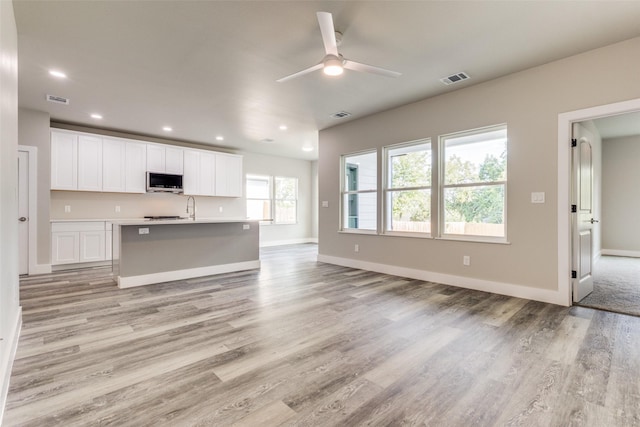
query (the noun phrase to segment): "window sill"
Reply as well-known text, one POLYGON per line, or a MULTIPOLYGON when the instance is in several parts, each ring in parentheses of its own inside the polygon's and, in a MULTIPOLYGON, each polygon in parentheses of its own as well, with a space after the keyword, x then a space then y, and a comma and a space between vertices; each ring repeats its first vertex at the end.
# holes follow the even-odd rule
POLYGON ((342 230, 338 230, 339 233, 350 234, 355 234, 374 235, 378 235, 377 231, 376 230, 372 230, 352 229, 344 229, 342 230))
POLYGON ((429 233, 402 232, 396 231, 385 231, 381 236, 400 237, 414 238, 425 239, 433 239, 433 236, 429 233))
POLYGON ((454 236, 447 236, 435 237, 436 240, 456 241, 470 243, 498 244, 507 245, 511 245, 511 242, 510 242, 504 238, 495 238, 479 236, 462 236, 456 235, 454 236))

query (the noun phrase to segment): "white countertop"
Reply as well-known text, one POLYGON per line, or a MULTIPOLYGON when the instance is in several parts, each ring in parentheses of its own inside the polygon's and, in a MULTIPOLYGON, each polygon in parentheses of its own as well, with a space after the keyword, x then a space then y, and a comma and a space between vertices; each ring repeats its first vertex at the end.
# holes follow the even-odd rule
POLYGON ((120 219, 108 219, 52 219, 51 222, 109 222, 116 225, 153 225, 176 224, 210 223, 218 223, 259 222, 256 220, 251 220, 244 218, 197 218, 194 220, 186 218, 182 219, 178 219, 156 220, 140 218, 120 219))

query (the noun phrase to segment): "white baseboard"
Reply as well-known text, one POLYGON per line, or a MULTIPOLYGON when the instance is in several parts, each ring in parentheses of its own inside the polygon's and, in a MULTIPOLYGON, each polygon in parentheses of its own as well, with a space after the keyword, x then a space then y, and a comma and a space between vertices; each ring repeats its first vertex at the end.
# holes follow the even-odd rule
POLYGON ((117 280, 119 288, 127 288, 146 285, 205 276, 260 268, 260 260, 249 261, 188 269, 142 275, 125 277, 118 276, 117 280))
POLYGON ((2 365, 0 369, 1 376, 0 377, 1 384, 0 395, 0 426, 2 422, 5 408, 12 368, 16 353, 22 324, 22 307, 18 307, 17 313, 12 331, 12 335, 8 337, 7 336, 5 354, 0 354, 0 361, 2 365))
POLYGON ((601 254, 604 255, 614 256, 629 257, 640 258, 640 251, 619 250, 611 249, 602 249, 601 254))
POLYGON ((50 274, 52 272, 52 268, 51 264, 37 264, 34 266, 29 268, 29 275, 30 275, 50 274))
POLYGON ((318 243, 318 238, 299 238, 301 239, 296 239, 282 240, 274 241, 260 242, 260 247, 267 247, 287 245, 297 244, 312 243, 318 243))
POLYGON ((319 254, 317 260, 321 262, 398 276, 448 285, 487 292, 543 302, 566 306, 566 297, 562 298, 559 291, 534 288, 526 286, 504 283, 453 275, 383 264, 319 254))

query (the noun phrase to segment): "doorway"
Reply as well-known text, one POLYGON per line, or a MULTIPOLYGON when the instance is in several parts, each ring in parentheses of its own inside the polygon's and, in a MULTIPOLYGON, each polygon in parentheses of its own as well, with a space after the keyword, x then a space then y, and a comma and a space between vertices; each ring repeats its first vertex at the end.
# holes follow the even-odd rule
POLYGON ((637 220, 637 210, 640 206, 640 191, 637 184, 640 180, 640 111, 593 119, 573 125, 592 129, 597 148, 594 152, 594 175, 592 180, 595 194, 593 216, 600 220, 593 225, 595 238, 593 260, 592 293, 573 300, 579 305, 615 312, 640 316, 640 224, 637 220))
POLYGON ((17 194, 18 204, 18 215, 16 219, 16 224, 18 228, 19 260, 19 275, 25 275, 37 273, 37 194, 36 190, 37 180, 37 148, 28 146, 18 146, 17 160, 18 164, 18 190, 17 194))
MULTIPOLYGON (((611 302, 629 300, 621 294, 629 280, 623 278, 619 273, 635 271, 632 266, 609 262, 617 260, 610 257, 621 253, 609 253, 607 237, 610 233, 605 226, 616 222, 608 212, 608 194, 624 197, 624 192, 614 184, 615 192, 606 185, 607 177, 602 165, 603 147, 606 153, 607 143, 623 136, 612 134, 606 123, 637 122, 636 114, 640 114, 640 99, 559 114, 559 129, 558 232, 559 262, 558 266, 559 292, 566 297, 567 305, 576 304, 607 310, 640 315, 640 279, 635 279, 638 283, 638 313, 633 313, 621 305, 606 305, 611 302), (580 176, 586 169, 580 161, 580 155, 589 151, 594 175, 585 179, 580 176), (585 272, 590 273, 594 287, 592 293, 588 286, 581 288, 580 284, 587 276, 585 272), (577 148, 568 150, 562 146, 569 143, 578 127, 578 132, 573 139, 577 148), (576 208, 580 198, 592 204, 588 210, 584 206, 576 208), (612 298, 608 301, 602 298, 602 291, 607 291, 612 298), (567 200, 574 212, 566 215, 567 200), (617 277, 621 280, 616 287, 611 279, 617 277), (601 287, 605 282, 614 287, 601 287), (590 189, 592 194, 588 195, 584 188, 590 189), (589 235, 589 240, 580 238, 589 235), (583 249, 587 256, 581 256, 583 249), (567 177, 566 181, 562 180, 563 175, 567 177), (588 146, 590 150, 582 150, 588 146)), ((618 165, 615 170, 628 175, 629 168, 618 165)), ((636 272, 640 272, 640 258, 630 259, 638 264, 636 272)), ((618 130, 627 133, 624 137, 631 136, 630 130, 618 130)), ((640 226, 636 242, 640 245, 640 226)), ((640 257, 640 246, 634 256, 640 257)), ((640 135, 636 143, 640 151, 640 135)), ((640 192, 634 189, 638 194, 638 200, 640 204, 640 192)))

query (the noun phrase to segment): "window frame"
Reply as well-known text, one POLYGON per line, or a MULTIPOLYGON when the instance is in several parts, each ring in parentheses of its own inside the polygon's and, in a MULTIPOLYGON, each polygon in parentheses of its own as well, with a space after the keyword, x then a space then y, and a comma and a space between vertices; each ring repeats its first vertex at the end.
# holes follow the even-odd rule
POLYGON ((266 199, 262 198, 251 198, 247 196, 245 199, 245 208, 246 214, 248 219, 255 220, 259 221, 262 224, 269 224, 274 220, 273 215, 273 202, 272 195, 273 177, 268 175, 252 174, 247 173, 245 176, 245 186, 247 186, 249 179, 265 179, 265 177, 268 182, 268 186, 269 198, 266 199), (269 214, 272 218, 261 218, 263 219, 251 218, 249 217, 248 206, 248 202, 253 200, 262 201, 269 200, 269 214))
POLYGON ((504 123, 459 132, 455 132, 438 136, 438 167, 439 171, 438 182, 438 238, 445 240, 475 241, 491 243, 508 243, 508 217, 507 212, 508 202, 507 197, 508 191, 508 125, 504 123), (500 130, 507 132, 506 143, 506 179, 498 181, 481 182, 454 184, 445 184, 446 164, 446 141, 449 139, 475 135, 500 130), (502 236, 480 235, 449 233, 445 233, 445 191, 450 188, 472 188, 489 187, 492 186, 503 186, 503 225, 504 233, 502 236))
POLYGON ((344 233, 365 234, 378 234, 379 226, 379 203, 380 205, 378 167, 379 157, 377 149, 371 149, 340 155, 340 178, 339 182, 340 188, 340 196, 339 213, 340 217, 339 226, 339 231, 344 233), (376 204, 375 202, 376 209, 375 210, 376 216, 375 221, 376 225, 374 229, 370 229, 352 228, 345 225, 345 220, 346 216, 344 211, 345 207, 345 196, 351 195, 368 194, 375 194, 376 204), (375 180, 376 184, 374 189, 360 190, 347 190, 346 169, 347 164, 345 160, 349 157, 353 157, 368 154, 375 154, 376 175, 375 180))
POLYGON ((383 147, 383 186, 382 190, 383 234, 391 236, 400 236, 426 238, 431 238, 433 233, 433 195, 434 181, 433 177, 434 167, 434 151, 431 137, 420 139, 387 146, 383 147), (391 169, 391 161, 390 152, 399 149, 412 147, 421 145, 427 145, 431 156, 430 161, 431 165, 432 175, 429 179, 431 185, 425 186, 401 187, 391 187, 392 178, 391 169), (393 215, 391 211, 392 206, 391 199, 393 193, 399 193, 405 191, 417 191, 429 190, 430 212, 431 212, 429 220, 430 226, 430 230, 426 232, 414 231, 403 231, 393 230, 390 228, 393 215))
POLYGON ((280 225, 290 225, 298 223, 298 178, 296 177, 277 176, 273 176, 273 195, 272 204, 273 224, 280 225), (293 222, 282 222, 278 221, 278 217, 277 213, 278 209, 278 201, 293 201, 294 205, 295 217, 293 222), (294 199, 283 199, 277 198, 277 179, 285 180, 294 180, 294 199))

